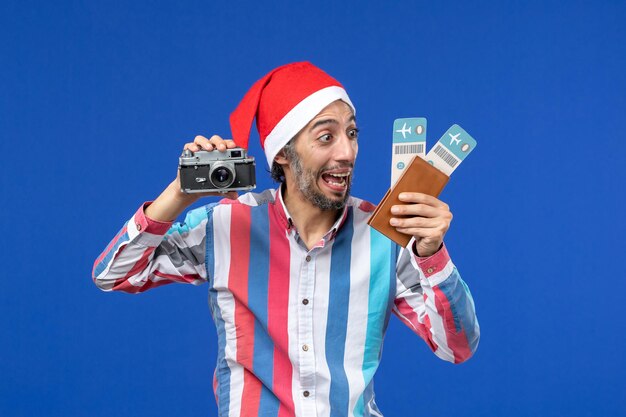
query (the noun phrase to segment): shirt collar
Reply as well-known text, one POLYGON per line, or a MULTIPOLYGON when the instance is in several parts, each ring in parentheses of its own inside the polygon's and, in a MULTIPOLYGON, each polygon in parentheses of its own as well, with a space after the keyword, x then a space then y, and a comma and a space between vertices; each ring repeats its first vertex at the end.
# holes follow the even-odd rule
MULTIPOLYGON (((282 189, 285 184, 281 184, 280 187, 275 190, 275 195, 274 197, 276 212, 282 223, 288 231, 293 231, 297 232, 295 225, 290 214, 289 213, 282 196, 282 189)), ((348 204, 346 204, 342 210, 338 218, 324 238, 332 239, 345 222, 348 212, 348 204)))

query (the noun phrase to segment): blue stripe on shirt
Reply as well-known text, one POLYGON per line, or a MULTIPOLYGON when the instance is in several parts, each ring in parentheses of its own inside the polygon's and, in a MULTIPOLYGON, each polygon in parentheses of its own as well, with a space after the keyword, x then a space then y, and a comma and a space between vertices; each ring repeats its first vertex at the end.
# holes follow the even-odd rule
MULTIPOLYGON (((365 384, 368 388, 372 382, 374 374, 378 366, 389 309, 389 294, 391 285, 389 266, 393 259, 391 255, 392 246, 387 238, 371 228, 370 235, 370 272, 367 323, 362 372, 365 384)), ((364 404, 367 400, 362 394, 355 405, 355 416, 364 416, 364 404)))
MULTIPOLYGON (((121 244, 127 242, 129 239, 128 231, 118 238, 115 244, 110 250, 104 258, 97 266, 95 270, 94 276, 99 276, 109 264, 112 258, 121 244)), ((127 227, 128 221, 124 226, 120 231, 127 227)))
POLYGON ((363 412, 362 417, 378 417, 383 415, 378 408, 375 402, 374 384, 374 380, 373 380, 365 387, 363 395, 364 399, 364 402, 366 406, 363 412))
POLYGON ((338 234, 332 248, 329 290, 329 303, 326 334, 326 357, 331 376, 330 394, 329 398, 331 410, 330 417, 346 416, 349 406, 349 388, 344 366, 344 358, 348 317, 350 285, 350 268, 353 230, 352 207, 349 207, 346 220, 343 226, 342 233, 338 234))
POLYGON ((278 415, 279 401, 267 387, 272 387, 273 377, 273 356, 274 346, 268 334, 268 289, 270 236, 268 210, 267 206, 251 207, 251 219, 250 223, 251 231, 249 268, 248 275, 248 304, 256 319, 254 323, 254 341, 253 364, 254 374, 262 383, 259 406, 259 414, 266 416, 274 416, 278 415))
POLYGON ((448 299, 453 316, 456 333, 465 330, 471 352, 475 350, 478 340, 474 335, 475 325, 474 319, 475 317, 473 300, 467 286, 462 280, 456 268, 454 268, 451 274, 447 279, 440 283, 438 287, 448 299))
POLYGON ((390 282, 388 294, 387 309, 383 327, 383 333, 385 333, 387 329, 388 325, 392 312, 396 296, 397 288, 397 276, 396 269, 398 258, 401 248, 401 247, 394 242, 390 240, 388 241, 390 251, 388 277, 389 275, 390 282))
POLYGON ((196 227, 204 221, 207 217, 207 211, 220 203, 212 203, 212 204, 194 209, 188 212, 186 215, 183 223, 174 223, 169 229, 166 233, 166 235, 174 234, 175 233, 180 234, 187 233, 191 230, 196 227))
POLYGON ((228 416, 229 412, 230 398, 230 369, 225 359, 226 332, 225 331, 224 321, 221 315, 217 299, 218 294, 214 287, 214 267, 215 263, 214 244, 213 209, 217 204, 206 206, 206 212, 208 219, 206 226, 206 264, 205 264, 209 286, 209 304, 216 327, 218 339, 218 348, 216 370, 216 374, 218 382, 217 390, 218 404, 218 409, 221 416, 228 416))

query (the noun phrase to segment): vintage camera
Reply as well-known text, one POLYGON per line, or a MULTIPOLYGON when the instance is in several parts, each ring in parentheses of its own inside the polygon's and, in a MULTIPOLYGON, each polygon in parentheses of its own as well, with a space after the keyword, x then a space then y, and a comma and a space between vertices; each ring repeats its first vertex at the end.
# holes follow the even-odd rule
POLYGON ((189 150, 185 150, 179 159, 179 164, 181 191, 185 193, 218 192, 223 192, 245 190, 251 190, 256 187, 255 168, 255 157, 248 157, 245 148, 232 148, 222 152, 218 150, 193 152, 189 150))

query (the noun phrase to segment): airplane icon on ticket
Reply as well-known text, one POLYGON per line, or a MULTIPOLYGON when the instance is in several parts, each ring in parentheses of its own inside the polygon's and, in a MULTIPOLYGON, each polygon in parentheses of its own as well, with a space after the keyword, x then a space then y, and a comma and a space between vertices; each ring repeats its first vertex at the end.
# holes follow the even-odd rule
POLYGON ((403 125, 402 129, 399 129, 394 132, 399 133, 401 133, 403 137, 403 139, 406 139, 406 133, 411 134, 411 129, 410 125, 407 129, 406 123, 406 121, 403 125))
POLYGON ((453 142, 457 144, 458 145, 460 145, 460 141, 459 137, 461 133, 458 133, 455 135, 450 134, 452 133, 448 133, 451 139, 450 142, 450 147, 453 143, 453 142))

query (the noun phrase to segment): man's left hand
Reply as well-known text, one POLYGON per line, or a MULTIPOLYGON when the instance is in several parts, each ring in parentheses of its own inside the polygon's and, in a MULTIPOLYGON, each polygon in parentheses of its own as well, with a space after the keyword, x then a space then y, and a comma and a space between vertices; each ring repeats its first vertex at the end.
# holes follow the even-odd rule
POLYGON ((391 211, 392 214, 402 216, 401 218, 395 217, 390 220, 390 224, 395 227, 398 232, 414 236, 416 255, 423 257, 427 257, 437 252, 449 227, 453 217, 448 205, 437 198, 421 193, 402 192, 399 196, 400 201, 407 203, 405 204, 392 206, 391 211))

